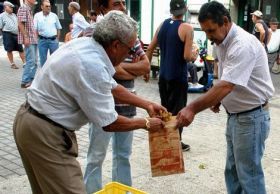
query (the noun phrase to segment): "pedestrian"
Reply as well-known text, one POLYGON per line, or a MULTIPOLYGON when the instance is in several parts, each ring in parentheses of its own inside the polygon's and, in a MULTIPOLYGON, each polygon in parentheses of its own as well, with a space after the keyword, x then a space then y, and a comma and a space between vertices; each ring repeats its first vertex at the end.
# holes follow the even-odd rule
POLYGON ((89 14, 89 22, 91 25, 95 23, 96 23, 97 15, 97 13, 93 10, 91 10, 89 14))
MULTIPOLYGON (((158 83, 159 87, 159 91, 162 105, 167 108, 168 111, 175 115, 186 105, 187 101, 188 77, 187 79, 188 71, 187 66, 187 62, 194 61, 195 59, 192 54, 193 34, 193 30, 192 26, 187 23, 183 21, 184 16, 187 10, 186 3, 182 0, 170 0, 170 12, 172 15, 172 17, 165 20, 160 25, 157 30, 146 52, 147 55, 151 63, 152 57, 152 53, 158 44, 160 48, 160 64, 159 81, 158 83)), ((182 150, 186 151, 190 150, 190 146, 186 144, 181 141, 182 150)), ((179 133, 182 141, 182 137, 183 127, 179 127, 179 133)))
POLYGON ((261 43, 252 35, 241 28, 231 21, 231 17, 229 12, 220 2, 212 1, 208 3, 203 4, 199 12, 198 19, 202 30, 206 33, 207 37, 210 41, 215 43, 217 54, 219 61, 219 81, 209 91, 192 102, 187 106, 181 110, 177 116, 178 122, 178 126, 188 126, 193 120, 196 114, 208 108, 215 112, 219 112, 221 103, 224 107, 228 116, 227 120, 226 133, 227 148, 225 172, 225 180, 228 193, 233 194, 239 193, 256 194, 262 194, 266 193, 264 176, 261 160, 263 156, 265 147, 265 140, 267 139, 270 129, 270 116, 268 106, 268 102, 274 93, 274 89, 269 71, 267 58, 265 50, 261 43))
POLYGON ((253 35, 255 35, 257 39, 261 42, 267 52, 267 45, 271 35, 271 33, 268 28, 268 27, 264 21, 262 19, 263 15, 261 11, 257 10, 252 13, 251 12, 252 18, 252 20, 255 25, 253 29, 253 35))
POLYGON ((101 130, 110 131, 130 131, 135 129, 160 130, 163 126, 163 121, 158 118, 129 118, 118 115, 115 110, 113 96, 121 102, 132 104, 147 110, 150 116, 158 116, 160 111, 167 111, 164 107, 138 97, 116 83, 112 76, 116 73, 113 67, 118 65, 126 56, 135 43, 137 35, 137 23, 131 18, 119 11, 113 11, 108 14, 96 26, 93 38, 85 37, 73 40, 62 46, 50 56, 49 60, 35 78, 26 95, 26 101, 20 108, 16 116, 14 124, 14 137, 26 171, 33 193, 49 194, 54 193, 80 194, 85 192, 81 168, 76 158, 78 154, 78 147, 75 132, 90 121, 101 130))
POLYGON ((34 23, 35 29, 38 35, 38 47, 40 59, 40 64, 42 68, 47 59, 48 52, 49 50, 50 56, 59 46, 60 30, 62 29, 61 25, 57 16, 55 13, 51 12, 51 5, 49 1, 50 0, 43 0, 41 3, 41 7, 42 11, 35 14, 34 19, 34 23))
POLYGON ((18 51, 21 59, 24 64, 25 62, 25 58, 22 45, 18 43, 18 26, 17 17, 13 12, 14 5, 10 2, 8 1, 4 1, 3 6, 4 4, 4 12, 0 14, 0 30, 2 31, 4 48, 7 52, 7 55, 12 69, 18 69, 18 66, 15 64, 13 55, 13 51, 18 51))
MULTIPOLYGON (((89 147, 87 157, 87 163, 85 171, 84 180, 86 187, 87 193, 94 193, 102 188, 102 165, 105 158, 108 146, 111 139, 112 139, 112 152, 113 156, 112 173, 112 180, 130 186, 132 185, 132 180, 130 164, 130 158, 132 151, 133 131, 125 132, 121 132, 107 133, 103 131, 94 123, 91 123, 89 131, 89 147)), ((137 76, 141 76, 149 72, 149 61, 142 48, 138 38, 133 47, 131 47, 125 43, 126 47, 130 49, 129 55, 119 65, 115 67, 116 71, 114 78, 118 83, 128 89, 131 93, 135 93, 134 80, 137 76)), ((126 7, 125 0, 100 0, 99 5, 104 15, 113 10, 118 10, 126 13, 126 7)), ((119 115, 129 118, 136 116, 136 107, 125 103, 120 102, 115 98, 115 109, 119 115)))
POLYGON ((80 7, 79 3, 75 2, 70 2, 68 8, 69 13, 72 17, 73 28, 72 33, 72 39, 77 38, 83 36, 83 32, 88 28, 90 27, 90 25, 86 20, 83 15, 79 12, 80 8, 80 7))
POLYGON ((267 47, 268 47, 268 63, 271 71, 274 64, 279 56, 280 40, 280 29, 278 29, 278 25, 279 23, 277 19, 277 18, 272 17, 274 18, 271 18, 269 24, 271 33, 271 37, 267 47))
POLYGON ((25 0, 23 4, 20 7, 17 14, 18 18, 18 29, 19 27, 18 42, 20 44, 24 44, 24 47, 26 63, 24 67, 21 83, 21 88, 26 88, 30 86, 34 78, 37 68, 37 36, 34 25, 33 20, 33 16, 32 9, 36 2, 36 0, 25 0))

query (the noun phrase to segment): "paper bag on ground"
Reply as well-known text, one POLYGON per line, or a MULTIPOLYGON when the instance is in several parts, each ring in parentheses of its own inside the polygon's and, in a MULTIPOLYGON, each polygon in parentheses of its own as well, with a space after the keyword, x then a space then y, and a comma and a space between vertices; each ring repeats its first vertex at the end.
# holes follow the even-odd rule
POLYGON ((163 176, 172 174, 185 173, 183 157, 179 133, 179 130, 174 128, 176 124, 176 117, 173 116, 170 121, 167 122, 164 129, 159 131, 153 132, 149 131, 149 139, 150 157, 152 176, 154 177, 159 176, 163 176))

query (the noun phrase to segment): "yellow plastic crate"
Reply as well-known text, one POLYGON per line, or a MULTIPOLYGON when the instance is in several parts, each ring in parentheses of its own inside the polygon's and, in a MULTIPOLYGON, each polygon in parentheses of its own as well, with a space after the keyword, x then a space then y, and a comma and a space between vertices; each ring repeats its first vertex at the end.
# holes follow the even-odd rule
POLYGON ((145 192, 139 190, 122 184, 117 182, 112 182, 110 183, 109 183, 101 190, 95 193, 96 194, 128 194, 126 193, 133 194, 149 194, 145 192))

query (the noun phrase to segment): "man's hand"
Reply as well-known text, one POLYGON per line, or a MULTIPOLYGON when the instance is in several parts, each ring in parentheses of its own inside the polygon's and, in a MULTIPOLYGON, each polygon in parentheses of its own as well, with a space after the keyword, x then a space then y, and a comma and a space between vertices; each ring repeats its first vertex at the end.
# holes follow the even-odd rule
POLYGON ((30 42, 28 38, 24 38, 24 46, 27 47, 30 45, 30 42))
POLYGON ((210 110, 214 112, 215 113, 219 113, 220 111, 220 107, 221 103, 220 103, 216 104, 216 105, 211 107, 210 110))
POLYGON ((160 116, 160 112, 167 112, 166 108, 162 106, 155 103, 150 103, 147 107, 146 109, 150 117, 153 117, 160 116))
POLYGON ((156 118, 148 118, 149 124, 149 126, 150 124, 149 129, 146 130, 151 131, 156 131, 161 130, 163 129, 165 124, 164 121, 160 120, 162 119, 156 118))
POLYGON ((178 113, 176 118, 177 120, 177 125, 178 129, 180 127, 191 125, 190 124, 193 122, 195 114, 187 107, 186 107, 184 108, 178 113))
POLYGON ((150 73, 143 75, 143 79, 145 82, 149 82, 150 78, 150 73))

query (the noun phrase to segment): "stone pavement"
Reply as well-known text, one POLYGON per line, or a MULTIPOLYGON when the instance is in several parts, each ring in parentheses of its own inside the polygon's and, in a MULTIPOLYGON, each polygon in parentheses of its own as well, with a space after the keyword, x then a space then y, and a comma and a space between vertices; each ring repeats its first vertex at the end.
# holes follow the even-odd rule
MULTIPOLYGON (((166 194, 197 194, 195 193, 209 194, 226 193, 223 175, 223 171, 225 163, 225 155, 226 145, 224 133, 226 118, 226 113, 222 110, 220 114, 215 114, 208 110, 198 114, 192 125, 185 129, 183 135, 183 141, 191 145, 191 150, 184 153, 186 173, 178 175, 174 175, 163 177, 152 178, 150 173, 149 152, 147 132, 144 130, 137 130, 134 134, 133 153, 131 157, 131 161, 133 177, 133 187, 140 189, 149 193, 155 194, 159 193, 166 194), (202 163, 205 167, 205 169, 198 168, 202 163)), ((16 147, 13 139, 12 130, 13 119, 18 108, 25 100, 25 94, 26 90, 20 88, 20 81, 22 70, 21 62, 17 56, 15 61, 20 67, 19 71, 10 68, 2 47, 0 47, 0 194, 27 194, 31 193, 29 183, 24 170, 16 147)), ((278 75, 273 75, 273 81, 277 87, 276 96, 270 101, 271 119, 271 128, 270 135, 266 144, 266 149, 263 161, 263 165, 265 172, 268 193, 280 193, 280 140, 280 123, 279 119, 280 111, 280 74, 278 75)), ((159 103, 159 98, 157 86, 157 80, 153 80, 149 83, 145 83, 139 78, 136 83, 137 90, 139 95, 159 103)), ((88 141, 88 126, 84 126, 77 134, 79 146, 79 162, 84 170, 88 141)), ((110 182, 111 170, 111 147, 110 145, 103 169, 104 173, 103 180, 104 184, 110 182)), ((201 94, 189 94, 189 102, 198 97, 201 94)), ((146 116, 145 111, 138 109, 138 116, 146 116)))

